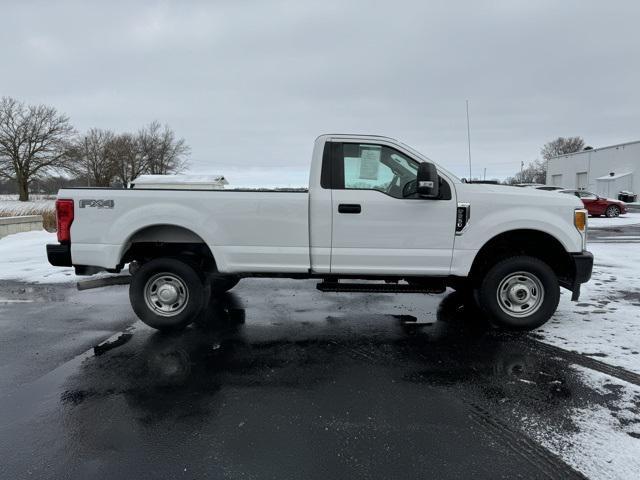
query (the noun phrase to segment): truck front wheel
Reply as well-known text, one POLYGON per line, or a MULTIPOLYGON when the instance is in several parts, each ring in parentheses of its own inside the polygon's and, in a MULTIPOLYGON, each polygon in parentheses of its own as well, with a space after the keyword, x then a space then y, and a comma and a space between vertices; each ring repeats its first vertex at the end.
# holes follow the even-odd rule
POLYGON ((154 328, 165 331, 182 329, 192 322, 202 310, 205 303, 205 288, 202 280, 191 265, 174 258, 157 258, 142 265, 131 280, 129 291, 130 302, 136 315, 145 323, 154 328))
POLYGON ((542 325, 549 320, 556 310, 559 302, 560 295, 558 279, 552 269, 544 262, 536 258, 527 256, 515 256, 501 261, 497 263, 487 271, 477 291, 476 297, 480 307, 488 317, 489 321, 500 327, 515 330, 532 330, 542 325))

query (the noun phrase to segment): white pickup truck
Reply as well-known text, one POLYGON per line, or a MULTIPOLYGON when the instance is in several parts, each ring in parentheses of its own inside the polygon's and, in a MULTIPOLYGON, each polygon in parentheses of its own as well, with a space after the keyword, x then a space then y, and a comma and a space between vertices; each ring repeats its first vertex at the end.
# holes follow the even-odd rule
POLYGON ((580 200, 572 196, 506 186, 466 183, 406 145, 387 137, 356 135, 322 135, 315 141, 308 190, 207 190, 172 188, 76 188, 59 190, 57 204, 58 244, 46 246, 50 264, 57 266, 74 266, 77 274, 91 274, 101 270, 120 272, 127 263, 131 272, 130 299, 135 313, 147 324, 162 330, 182 328, 195 319, 208 304, 210 296, 233 288, 242 277, 318 278, 320 291, 436 293, 448 287, 460 290, 497 326, 514 329, 533 329, 545 323, 556 311, 562 286, 573 292, 572 299, 577 300, 581 284, 590 279, 594 257, 586 249, 586 213, 580 200))

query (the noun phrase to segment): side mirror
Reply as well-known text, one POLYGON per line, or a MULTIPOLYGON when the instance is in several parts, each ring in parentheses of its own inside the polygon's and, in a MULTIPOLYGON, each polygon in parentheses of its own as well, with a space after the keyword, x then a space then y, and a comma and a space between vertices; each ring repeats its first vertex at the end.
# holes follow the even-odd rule
POLYGON ((439 197, 439 179, 435 165, 429 162, 419 163, 417 174, 417 192, 420 197, 433 199, 439 197))

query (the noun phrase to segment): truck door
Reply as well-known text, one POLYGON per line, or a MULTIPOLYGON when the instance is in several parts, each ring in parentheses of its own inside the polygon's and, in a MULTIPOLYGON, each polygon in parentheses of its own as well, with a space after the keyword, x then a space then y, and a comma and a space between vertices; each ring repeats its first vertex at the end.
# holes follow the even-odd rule
POLYGON ((422 199, 415 192, 415 184, 418 162, 394 148, 384 144, 344 143, 333 145, 332 201, 332 216, 333 220, 331 258, 331 273, 385 275, 447 275, 450 270, 455 231, 456 202, 454 189, 447 179, 441 178, 442 199, 422 199))

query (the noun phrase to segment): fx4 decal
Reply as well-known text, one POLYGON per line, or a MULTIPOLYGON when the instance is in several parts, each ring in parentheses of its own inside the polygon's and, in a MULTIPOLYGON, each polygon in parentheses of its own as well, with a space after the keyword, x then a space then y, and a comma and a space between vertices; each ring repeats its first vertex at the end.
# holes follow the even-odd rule
POLYGON ((90 199, 80 199, 79 202, 79 208, 86 208, 86 207, 102 209, 110 209, 114 208, 114 200, 90 199))

